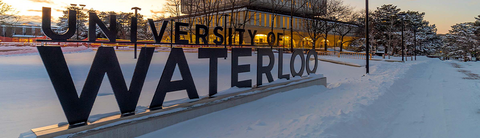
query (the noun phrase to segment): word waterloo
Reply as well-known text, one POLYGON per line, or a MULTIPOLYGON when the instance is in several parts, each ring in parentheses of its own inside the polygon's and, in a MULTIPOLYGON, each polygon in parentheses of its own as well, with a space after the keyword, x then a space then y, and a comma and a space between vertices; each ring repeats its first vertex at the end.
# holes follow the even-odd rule
MULTIPOLYGON (((39 46, 37 47, 58 97, 70 126, 85 125, 87 121, 105 74, 107 74, 109 80, 121 112, 122 116, 133 115, 135 111, 153 55, 155 47, 142 47, 129 88, 128 89, 118 61, 115 51, 113 47, 99 47, 94 59, 80 96, 79 98, 65 59, 60 47, 39 46)), ((185 55, 182 48, 172 48, 149 108, 152 110, 161 109, 167 92, 186 90, 189 98, 194 99, 199 98, 185 55), (178 67, 183 80, 172 81, 172 77, 176 66, 178 67)), ((218 59, 227 57, 227 48, 199 48, 198 53, 198 59, 209 59, 209 96, 214 96, 217 92, 217 73, 218 59)), ((310 50, 306 58, 302 49, 295 49, 290 62, 290 72, 293 77, 302 76, 305 69, 308 74, 315 73, 318 66, 317 54, 314 50, 310 50), (301 57, 301 66, 300 70, 294 70, 294 64, 296 57, 301 57), (309 59, 314 55, 315 61, 313 69, 311 69, 309 59)), ((237 80, 240 73, 250 72, 250 64, 239 65, 239 57, 243 57, 252 56, 252 48, 233 48, 231 51, 231 87, 252 87, 252 80, 237 80)), ((69 11, 69 30, 64 34, 60 35, 53 32, 50 25, 51 21, 51 8, 43 8, 42 28, 45 35, 53 40, 38 40, 44 42, 82 42, 80 41, 68 41, 74 34, 76 23, 75 11, 69 11)), ((262 74, 265 74, 268 82, 274 81, 272 73, 274 67, 275 57, 271 48, 257 48, 257 86, 262 86, 262 74), (263 56, 269 57, 269 64, 263 67, 263 56)), ((95 13, 90 13, 89 22, 89 42, 96 43, 102 43, 96 41, 95 31, 97 24, 111 42, 116 42, 116 23, 115 16, 110 16, 110 29, 107 29, 95 13)), ((180 40, 180 36, 188 33, 180 30, 180 26, 188 26, 188 23, 175 22, 175 44, 188 44, 188 40, 180 40)), ((149 19, 150 26, 154 36, 156 44, 160 44, 168 21, 164 21, 159 34, 158 35, 152 19, 149 19)), ((199 38, 207 43, 208 31, 208 27, 203 25, 196 25, 196 43, 199 44, 199 38), (203 29, 205 33, 201 35, 199 29, 203 29)), ((283 50, 279 48, 278 69, 278 79, 290 79, 290 74, 283 74, 283 50)), ((220 40, 214 42, 218 45, 223 44, 223 37, 218 31, 224 28, 215 26, 214 33, 220 40)), ((132 18, 131 30, 136 31, 136 19, 132 18)), ((256 31, 248 30, 252 40, 252 45, 254 45, 253 41, 256 31)), ((132 32, 132 37, 131 42, 136 42, 136 32, 132 32)), ((242 35, 243 29, 236 29, 242 35)), ((269 35, 275 35, 272 31, 269 35)), ((268 40, 273 44, 274 41, 268 40)))

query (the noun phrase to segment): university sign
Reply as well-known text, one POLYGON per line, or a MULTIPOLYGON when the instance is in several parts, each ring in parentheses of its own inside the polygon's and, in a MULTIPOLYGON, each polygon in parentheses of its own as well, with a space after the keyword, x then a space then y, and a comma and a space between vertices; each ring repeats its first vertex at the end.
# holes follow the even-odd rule
MULTIPOLYGON (((155 49, 154 47, 142 47, 136 65, 130 85, 127 87, 120 65, 113 47, 99 47, 94 59, 80 95, 78 95, 64 56, 60 47, 38 46, 38 50, 65 114, 70 125, 82 125, 86 124, 104 77, 107 75, 122 116, 126 116, 135 114, 135 110, 144 84, 155 49)), ((189 98, 194 99, 199 97, 188 63, 182 48, 172 48, 159 81, 152 101, 149 107, 151 110, 162 109, 163 102, 167 93, 182 90, 186 90, 189 98), (178 66, 182 79, 183 80, 171 81, 175 70, 175 66, 178 66)), ((269 48, 257 48, 257 62, 256 85, 261 86, 264 73, 269 83, 274 81, 272 71, 275 65, 275 61, 278 61, 278 79, 290 79, 290 75, 294 77, 303 75, 305 70, 307 74, 315 73, 318 66, 317 53, 313 50, 309 50, 306 58, 302 49, 295 49, 290 59, 290 74, 284 74, 283 73, 283 49, 279 49, 278 60, 276 60, 273 51, 269 48), (295 60, 298 56, 301 60, 301 69, 294 69, 295 60), (269 59, 267 67, 263 65, 265 55, 269 59), (315 60, 312 70, 309 60, 313 56, 315 60)), ((218 59, 227 57, 227 48, 198 48, 198 59, 209 59, 209 96, 214 96, 217 92, 218 59)), ((252 56, 252 48, 231 48, 231 87, 252 87, 252 80, 238 80, 239 73, 250 72, 250 64, 239 65, 239 58, 242 57, 252 56)), ((76 21, 75 12, 71 10, 69 14, 69 30, 64 34, 56 34, 51 29, 51 21, 50 8, 43 8, 42 28, 44 32, 51 40, 39 40, 43 42, 84 42, 67 40, 74 35, 76 21)), ((110 42, 116 42, 116 23, 115 16, 111 15, 109 30, 102 22, 95 13, 90 13, 89 22, 89 37, 87 42, 96 43, 105 43, 96 40, 95 30, 97 24, 110 42)), ((159 33, 158 34, 152 19, 149 19, 150 26, 155 39, 155 44, 167 44, 161 42, 164 33, 169 21, 164 21, 159 33)), ((200 44, 199 41, 207 42, 208 32, 209 28, 204 25, 196 25, 196 44, 200 44), (200 28, 204 33, 200 34, 200 28)), ((188 33, 181 30, 181 26, 188 26, 188 23, 175 22, 175 44, 188 44, 188 40, 180 40, 180 36, 188 33)), ((225 43, 224 38, 219 32, 225 29, 221 27, 213 28, 215 36, 220 40, 215 40, 215 44, 220 45, 225 43)), ((136 41, 136 18, 132 18, 132 22, 131 26, 132 34, 131 43, 136 41)), ((254 37, 257 30, 248 30, 252 40, 250 45, 254 45, 254 37)), ((239 32, 241 39, 245 30, 241 29, 234 30, 239 32)), ((268 36, 276 36, 272 31, 268 36)), ((274 44, 275 40, 269 40, 269 43, 274 44)), ((230 35, 233 29, 229 29, 230 35)), ((277 36, 283 35, 278 32, 277 36)), ((281 37, 277 37, 277 43, 280 38, 281 37)), ((243 40, 240 39, 240 46, 243 40)))

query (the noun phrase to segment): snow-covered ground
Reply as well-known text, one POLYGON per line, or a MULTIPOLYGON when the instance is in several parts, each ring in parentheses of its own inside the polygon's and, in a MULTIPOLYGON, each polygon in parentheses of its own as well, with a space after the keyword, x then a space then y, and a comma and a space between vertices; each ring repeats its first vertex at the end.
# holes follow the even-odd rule
MULTIPOLYGON (((283 137, 328 138, 410 138, 414 137, 425 138, 475 138, 480 136, 480 99, 479 80, 467 79, 475 75, 466 75, 458 70, 466 70, 474 74, 479 73, 478 69, 479 63, 461 63, 454 61, 441 61, 437 59, 428 59, 424 57, 417 57, 417 61, 412 61, 404 63, 372 62, 371 74, 363 77, 343 70, 338 71, 349 75, 329 80, 329 87, 315 86, 277 94, 249 103, 196 118, 141 136, 143 138, 156 137, 160 136, 165 137, 187 138, 194 137, 198 138, 215 137, 283 137), (458 64, 461 68, 452 67, 452 63, 458 64)), ((343 67, 333 67, 339 69, 345 69, 343 67)), ((324 75, 328 77, 330 72, 324 75)), ((331 73, 337 75, 342 73, 331 73)))
MULTIPOLYGON (((34 55, 38 53, 37 48, 34 46, 0 46, 0 56, 15 56, 34 55)), ((92 50, 84 46, 80 46, 76 47, 63 47, 62 50, 64 53, 83 52, 91 52, 92 50)))
MULTIPOLYGON (((480 67, 480 63, 464 63, 417 57, 417 61, 410 61, 403 63, 395 63, 380 61, 371 61, 371 74, 364 76, 366 69, 323 62, 319 62, 318 74, 324 74, 328 81, 328 87, 318 86, 299 89, 270 96, 263 99, 189 120, 143 136, 144 137, 266 137, 326 137, 353 138, 390 137, 424 137, 428 138, 447 137, 475 137, 480 135, 478 124, 480 123, 480 92, 477 87, 478 80, 463 79, 468 72, 457 70, 468 70, 471 74, 480 74, 476 68, 480 67), (463 68, 453 68, 452 63, 459 64, 463 68)), ((21 54, 24 56, 0 56, 0 113, 0 137, 16 137, 30 129, 67 121, 65 117, 42 62, 38 54, 21 54)), ((162 72, 168 53, 159 51, 154 56, 138 105, 143 111, 150 103, 162 72)), ((82 88, 95 53, 86 49, 78 53, 73 52, 65 54, 77 91, 82 88)), ((208 59, 198 59, 196 53, 185 53, 198 91, 201 96, 207 96, 208 90, 208 65, 208 59)), ((103 114, 111 114, 119 111, 107 78, 105 78, 92 111, 90 120, 94 120, 103 114)), ((118 51, 117 53, 127 84, 130 83, 136 61, 133 57, 133 52, 118 51)), ((230 58, 226 60, 219 59, 219 92, 230 88, 230 58)), ((240 58, 240 64, 251 64, 251 72, 240 75, 240 79, 251 79, 255 85, 256 54, 248 58, 240 58)), ((185 92, 167 93, 165 106, 187 101, 185 92)), ((323 58, 365 65, 364 60, 328 57, 323 58)), ((174 79, 181 79, 178 69, 174 75, 174 79)), ((284 60, 284 69, 288 69, 288 60, 284 60)), ((291 54, 285 54, 285 59, 289 59, 291 54)), ((276 65, 273 74, 276 79, 276 65)), ((391 59, 402 59, 397 57, 391 59)))

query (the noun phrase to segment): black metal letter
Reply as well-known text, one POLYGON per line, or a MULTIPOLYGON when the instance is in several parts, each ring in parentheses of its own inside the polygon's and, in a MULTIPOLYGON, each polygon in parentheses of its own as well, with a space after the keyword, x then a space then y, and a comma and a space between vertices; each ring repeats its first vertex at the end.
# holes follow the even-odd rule
POLYGON ((223 28, 221 27, 215 27, 214 30, 214 35, 219 39, 215 39, 214 42, 216 45, 222 45, 224 40, 224 39, 223 35, 218 32, 218 30, 223 31, 223 28), (220 39, 220 41, 217 40, 220 39))
POLYGON ((79 98, 66 62, 60 47, 37 47, 51 81, 56 92, 69 124, 83 123, 87 121, 105 74, 107 74, 116 99, 122 114, 125 114, 134 112, 143 86, 154 51, 154 48, 142 48, 129 89, 128 90, 117 58, 113 47, 99 47, 79 98))
POLYGON ((221 48, 199 48, 198 54, 198 58, 208 58, 210 59, 209 68, 209 96, 212 96, 216 94, 217 92, 217 86, 218 78, 217 80, 218 70, 218 58, 226 58, 227 56, 227 49, 221 48))
POLYGON ((204 44, 208 44, 208 40, 209 28, 207 26, 198 24, 196 26, 196 44, 200 44, 200 39, 198 38, 201 38, 204 44), (200 29, 201 29, 205 32, 202 34, 200 33, 200 29))
POLYGON ((233 41, 232 43, 233 35, 232 37, 233 31, 232 33, 232 28, 228 28, 228 44, 231 45, 232 45, 233 41))
POLYGON ((280 79, 284 79, 284 78, 288 80, 290 79, 290 75, 288 74, 281 75, 283 74, 283 48, 280 48, 279 50, 278 63, 279 61, 278 66, 278 78, 280 79))
POLYGON ((105 25, 99 18, 95 12, 90 12, 89 15, 89 33, 88 38, 89 36, 89 42, 95 42, 96 40, 96 25, 98 25, 103 33, 108 38, 110 42, 116 42, 116 37, 117 33, 116 26, 116 16, 114 15, 110 15, 110 27, 109 25, 110 30, 107 29, 105 25))
POLYGON ((235 87, 235 86, 240 88, 245 87, 251 87, 252 83, 251 80, 238 81, 238 79, 239 73, 246 72, 250 72, 250 66, 249 64, 243 65, 238 65, 238 58, 241 56, 252 56, 252 50, 249 48, 233 48, 232 51, 232 55, 231 74, 231 87, 235 87))
POLYGON ((301 76, 300 77, 303 75, 305 68, 305 57, 303 53, 303 50, 301 49, 295 49, 293 54, 292 55, 290 62, 290 67, 291 73, 293 77, 297 76, 301 76), (299 55, 301 59, 301 68, 299 72, 296 72, 294 67, 295 59, 297 55, 299 55))
POLYGON ((172 48, 161 77, 159 83, 157 87, 152 101, 149 108, 153 110, 157 109, 161 109, 167 92, 172 92, 182 90, 186 90, 189 98, 194 99, 199 98, 189 67, 184 53, 182 48, 172 48), (177 64, 183 80, 172 81, 171 80, 177 64))
POLYGON ((189 24, 188 23, 176 22, 175 23, 175 43, 178 44, 189 44, 189 41, 187 40, 181 40, 180 37, 182 35, 186 35, 189 34, 185 31, 179 31, 181 30, 180 27, 183 26, 189 26, 189 24))
POLYGON ((236 29, 237 32, 239 32, 239 45, 242 45, 243 44, 243 40, 245 29, 236 29))
POLYGON ((313 49, 309 50, 309 51, 306 58, 306 70, 308 75, 312 74, 311 73, 315 74, 317 70, 318 64, 318 56, 317 52, 313 49), (314 67, 314 69, 312 70, 310 70, 310 58, 313 54, 315 62, 314 67))
POLYGON ((163 21, 161 29, 159 33, 160 34, 157 34, 157 30, 156 29, 155 24, 152 19, 148 19, 148 21, 150 25, 150 27, 152 31, 155 42, 156 43, 158 44, 162 42, 161 41, 163 37, 165 31, 168 23, 168 21, 163 21))
POLYGON ((254 46, 255 44, 254 40, 256 33, 257 35, 257 30, 254 30, 253 34, 251 30, 248 30, 251 40, 251 45, 254 46))
MULTIPOLYGON (((284 34, 282 33, 277 33, 277 46, 281 45, 279 44, 281 43, 279 42, 284 40, 282 39, 284 34)), ((282 48, 283 48, 283 47, 282 46, 282 48)))
POLYGON ((270 47, 271 45, 271 47, 275 45, 275 34, 272 32, 270 32, 269 34, 268 32, 267 41, 269 45, 270 47))
POLYGON ((258 49, 257 58, 257 86, 263 85, 262 84, 263 80, 261 75, 265 73, 269 83, 274 81, 273 78, 271 71, 273 69, 274 65, 274 55, 272 51, 272 49, 260 48, 258 49), (263 67, 263 56, 266 55, 269 57, 269 62, 268 66, 263 67))
POLYGON ((59 35, 55 33, 51 30, 51 8, 47 7, 43 7, 42 10, 42 29, 45 35, 55 41, 68 41, 66 40, 70 38, 75 34, 76 26, 76 11, 74 10, 69 10, 68 17, 68 29, 66 33, 61 35, 59 35))

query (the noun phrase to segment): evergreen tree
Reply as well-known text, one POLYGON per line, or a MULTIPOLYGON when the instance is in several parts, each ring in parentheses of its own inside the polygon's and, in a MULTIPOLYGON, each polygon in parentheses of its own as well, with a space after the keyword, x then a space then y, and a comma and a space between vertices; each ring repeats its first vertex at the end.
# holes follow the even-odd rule
MULTIPOLYGON (((397 29, 400 22, 398 20, 398 13, 402 10, 396 7, 398 6, 396 6, 391 4, 387 4, 385 5, 380 6, 382 7, 377 7, 377 9, 373 14, 375 18, 374 20, 377 24, 375 28, 379 30, 383 33, 377 33, 375 37, 380 39, 379 43, 384 46, 385 46, 385 52, 387 53, 391 51, 392 52, 397 48, 392 48, 393 46, 394 32, 397 29)), ((391 53, 387 55, 392 55, 393 53, 391 53)))
POLYGON ((356 21, 357 21, 360 15, 361 14, 355 13, 351 13, 341 21, 347 22, 344 25, 343 23, 338 25, 334 28, 334 32, 339 36, 340 42, 338 43, 340 48, 340 50, 338 51, 342 52, 344 44, 348 42, 344 41, 345 36, 350 35, 348 34, 353 34, 359 26, 358 26, 356 21))
POLYGON ((67 7, 67 9, 63 11, 63 14, 59 19, 60 22, 57 23, 57 26, 59 26, 59 30, 58 28, 57 33, 61 34, 66 32, 68 29, 68 19, 69 21, 68 16, 69 10, 73 10, 77 11, 77 15, 75 16, 77 17, 76 26, 77 29, 75 34, 71 38, 71 39, 76 40, 82 40, 88 37, 88 29, 86 25, 88 21, 88 14, 83 10, 79 7, 69 6, 71 7, 67 7))
MULTIPOLYGON (((129 40, 131 36, 131 21, 132 17, 135 17, 134 13, 129 13, 121 12, 117 13, 112 11, 108 12, 103 12, 103 11, 98 14, 98 15, 100 19, 107 27, 110 26, 110 15, 116 15, 117 39, 125 39, 129 40)), ((152 39, 153 39, 153 35, 151 33, 149 25, 146 19, 144 19, 144 16, 139 13, 136 14, 138 14, 137 25, 137 39, 141 40, 152 39)), ((105 36, 101 31, 97 25, 97 36, 100 38, 105 38, 105 36)))
MULTIPOLYGON (((401 9, 396 6, 391 4, 387 4, 377 8, 376 10, 371 13, 369 25, 370 27, 370 40, 372 49, 375 49, 385 45, 385 52, 389 55, 399 55, 402 51, 402 41, 401 37, 402 31, 402 26, 404 26, 404 36, 405 48, 409 53, 414 54, 412 53, 417 50, 417 54, 429 54, 440 51, 441 46, 443 45, 442 38, 438 36, 436 30, 437 30, 435 25, 430 25, 429 22, 424 19, 425 13, 416 11, 401 11, 401 9), (401 16, 398 14, 403 14, 406 16, 401 16)), ((360 38, 351 43, 351 45, 357 47, 362 51, 364 51, 365 45, 364 41, 365 31, 364 29, 365 25, 365 15, 364 11, 361 11, 361 16, 355 21, 359 26, 356 32, 356 36, 360 38)))
POLYGON ((476 32, 479 28, 480 27, 474 25, 476 24, 472 22, 468 22, 464 23, 460 23, 452 26, 452 29, 447 33, 445 41, 446 41, 446 45, 443 47, 448 50, 448 54, 447 52, 445 56, 458 56, 464 58, 466 62, 470 56, 476 56, 478 52, 479 48, 478 44, 479 46, 478 38, 476 32))

